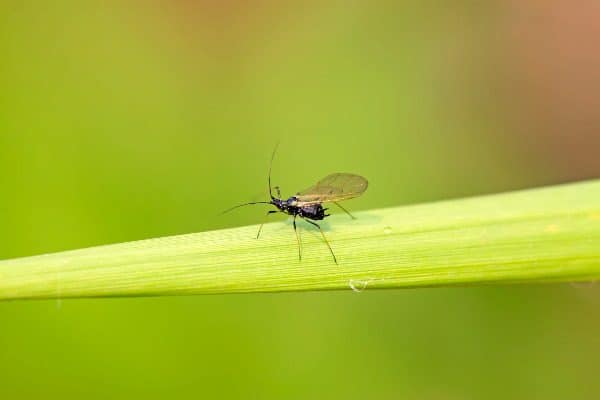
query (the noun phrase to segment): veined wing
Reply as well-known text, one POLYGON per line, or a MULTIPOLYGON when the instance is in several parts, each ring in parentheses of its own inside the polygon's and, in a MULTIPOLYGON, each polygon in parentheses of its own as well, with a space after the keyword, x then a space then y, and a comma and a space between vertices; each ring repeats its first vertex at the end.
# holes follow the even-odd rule
POLYGON ((368 187, 368 181, 363 177, 358 175, 347 173, 335 173, 325 177, 319 181, 313 186, 300 192, 296 195, 297 201, 297 205, 301 206, 319 203, 330 202, 335 202, 349 199, 360 196, 368 187))

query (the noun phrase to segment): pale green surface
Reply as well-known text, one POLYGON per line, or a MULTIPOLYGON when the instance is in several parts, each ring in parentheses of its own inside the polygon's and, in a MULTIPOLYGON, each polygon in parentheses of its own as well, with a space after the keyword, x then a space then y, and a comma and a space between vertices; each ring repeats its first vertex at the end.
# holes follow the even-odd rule
POLYGON ((282 223, 265 225, 263 239, 253 239, 256 226, 140 241, 0 262, 0 297, 4 299, 255 292, 302 290, 382 288, 508 282, 578 281, 600 279, 600 181, 423 205, 366 211, 357 214, 358 220, 347 222, 343 214, 327 219, 327 234, 339 260, 339 266, 333 263, 323 243, 319 244, 315 234, 304 234, 304 259, 300 262, 297 258, 295 239, 287 226, 282 223))

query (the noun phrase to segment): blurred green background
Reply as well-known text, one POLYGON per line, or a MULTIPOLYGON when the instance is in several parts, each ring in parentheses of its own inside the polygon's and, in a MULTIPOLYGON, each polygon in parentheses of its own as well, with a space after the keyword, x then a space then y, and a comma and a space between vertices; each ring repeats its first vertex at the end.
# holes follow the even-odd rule
MULTIPOLYGON (((438 200, 552 184, 600 176, 600 115, 600 55, 594 47, 600 34, 592 1, 574 8, 566 1, 514 1, 500 2, 316 2, 151 2, 2 2, 0 16, 0 259, 10 258, 111 243, 258 223, 263 219, 263 208, 250 208, 220 217, 218 211, 240 202, 260 199, 265 194, 268 159, 277 140, 281 142, 272 177, 288 195, 333 171, 352 171, 366 176, 372 184, 364 197, 346 204, 356 210, 438 200)), ((599 392, 600 328, 598 288, 591 286, 551 285, 346 292, 7 302, 0 303, 0 398, 358 398, 462 399, 467 398, 593 398, 599 392)))

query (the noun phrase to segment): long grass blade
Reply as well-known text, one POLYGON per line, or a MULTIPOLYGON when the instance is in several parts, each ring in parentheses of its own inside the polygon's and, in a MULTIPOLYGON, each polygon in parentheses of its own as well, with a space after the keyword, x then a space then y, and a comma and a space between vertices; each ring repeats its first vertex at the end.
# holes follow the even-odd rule
POLYGON ((420 205, 371 210, 356 213, 356 221, 340 214, 327 218, 322 225, 339 262, 335 265, 317 229, 303 224, 303 258, 298 260, 295 236, 290 223, 273 223, 265 225, 260 240, 255 239, 257 226, 251 226, 104 246, 24 258, 0 261, 0 299, 169 295, 340 289, 345 290, 527 282, 592 281, 600 278, 600 179, 581 183, 420 205))

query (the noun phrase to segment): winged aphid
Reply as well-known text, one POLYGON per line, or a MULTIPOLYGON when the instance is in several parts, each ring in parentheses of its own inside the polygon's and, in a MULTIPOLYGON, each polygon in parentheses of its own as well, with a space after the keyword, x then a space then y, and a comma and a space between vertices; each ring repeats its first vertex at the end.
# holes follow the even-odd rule
MULTIPOLYGON (((337 265, 337 259, 320 225, 315 222, 322 220, 330 215, 325 212, 329 209, 323 207, 323 203, 334 203, 352 218, 354 218, 339 202, 357 197, 363 194, 368 186, 368 180, 359 175, 348 173, 333 173, 320 180, 314 185, 286 199, 282 198, 279 186, 271 187, 271 173, 273 160, 277 149, 276 147, 271 157, 268 178, 270 201, 249 202, 235 206, 223 212, 228 212, 239 207, 256 204, 267 204, 274 205, 278 210, 268 210, 267 215, 280 212, 293 216, 293 226, 298 244, 299 259, 301 259, 301 242, 295 219, 300 218, 318 228, 324 240, 330 251, 334 261, 337 265), (277 198, 273 194, 273 188, 277 193, 277 198)), ((259 238, 264 222, 260 225, 257 235, 257 239, 259 238)))

